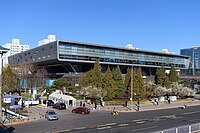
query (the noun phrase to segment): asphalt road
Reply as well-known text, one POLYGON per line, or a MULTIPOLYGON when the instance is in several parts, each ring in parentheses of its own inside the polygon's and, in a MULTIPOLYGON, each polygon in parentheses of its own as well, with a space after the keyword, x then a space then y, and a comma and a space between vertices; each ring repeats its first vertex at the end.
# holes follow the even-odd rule
POLYGON ((139 112, 121 113, 117 116, 111 116, 110 112, 105 111, 93 112, 88 115, 72 114, 70 110, 66 110, 61 112, 59 116, 59 121, 48 121, 44 118, 39 120, 22 124, 17 125, 13 125, 16 133, 39 133, 56 132, 54 133, 62 132, 83 133, 87 132, 92 133, 125 133, 123 132, 130 133, 143 133, 156 131, 170 128, 185 125, 187 125, 200 122, 200 106, 192 106, 185 109, 175 108, 171 109, 159 110, 139 112))

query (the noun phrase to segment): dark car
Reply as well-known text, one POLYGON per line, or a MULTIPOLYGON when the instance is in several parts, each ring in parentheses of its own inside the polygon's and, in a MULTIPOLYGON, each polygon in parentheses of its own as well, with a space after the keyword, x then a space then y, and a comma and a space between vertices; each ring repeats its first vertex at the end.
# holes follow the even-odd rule
POLYGON ((53 105, 53 109, 54 108, 61 110, 66 109, 66 107, 65 103, 57 103, 53 105))
POLYGON ((80 107, 73 109, 72 112, 73 113, 86 114, 90 114, 90 109, 89 109, 85 107, 80 107))
POLYGON ((49 100, 45 99, 43 102, 43 104, 47 104, 47 106, 53 106, 54 104, 55 103, 51 100, 49 100))
POLYGON ((54 113, 56 112, 52 110, 48 110, 45 114, 45 118, 49 120, 58 120, 58 117, 56 113, 54 113))

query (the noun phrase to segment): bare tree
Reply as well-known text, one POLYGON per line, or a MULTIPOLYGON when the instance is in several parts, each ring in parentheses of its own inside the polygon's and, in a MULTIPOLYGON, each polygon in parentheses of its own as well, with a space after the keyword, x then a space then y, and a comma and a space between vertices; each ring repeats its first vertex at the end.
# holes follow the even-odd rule
POLYGON ((36 82, 35 86, 38 87, 44 87, 46 85, 46 81, 48 73, 46 69, 43 67, 42 68, 38 68, 35 74, 36 79, 35 80, 35 84, 36 82))
POLYGON ((25 90, 25 92, 27 88, 32 89, 30 88, 37 87, 44 87, 45 85, 46 80, 48 72, 47 71, 44 67, 39 67, 33 64, 24 64, 17 67, 19 68, 17 68, 19 71, 18 75, 20 79, 24 86, 23 87, 25 90))

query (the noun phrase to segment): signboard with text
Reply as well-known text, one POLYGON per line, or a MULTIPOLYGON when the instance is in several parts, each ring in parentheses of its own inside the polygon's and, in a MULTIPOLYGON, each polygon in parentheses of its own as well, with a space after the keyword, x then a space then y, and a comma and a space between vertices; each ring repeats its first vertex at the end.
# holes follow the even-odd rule
POLYGON ((11 103, 11 98, 3 98, 3 102, 6 103, 11 103))

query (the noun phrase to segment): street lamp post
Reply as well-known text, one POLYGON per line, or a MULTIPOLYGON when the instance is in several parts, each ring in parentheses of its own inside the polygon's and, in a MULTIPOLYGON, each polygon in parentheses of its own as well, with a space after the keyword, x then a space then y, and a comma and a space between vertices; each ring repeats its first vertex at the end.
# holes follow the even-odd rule
POLYGON ((0 46, 0 121, 1 123, 3 119, 2 116, 2 76, 3 62, 3 57, 2 59, 3 53, 4 55, 7 51, 8 52, 9 49, 5 48, 4 48, 0 46))

